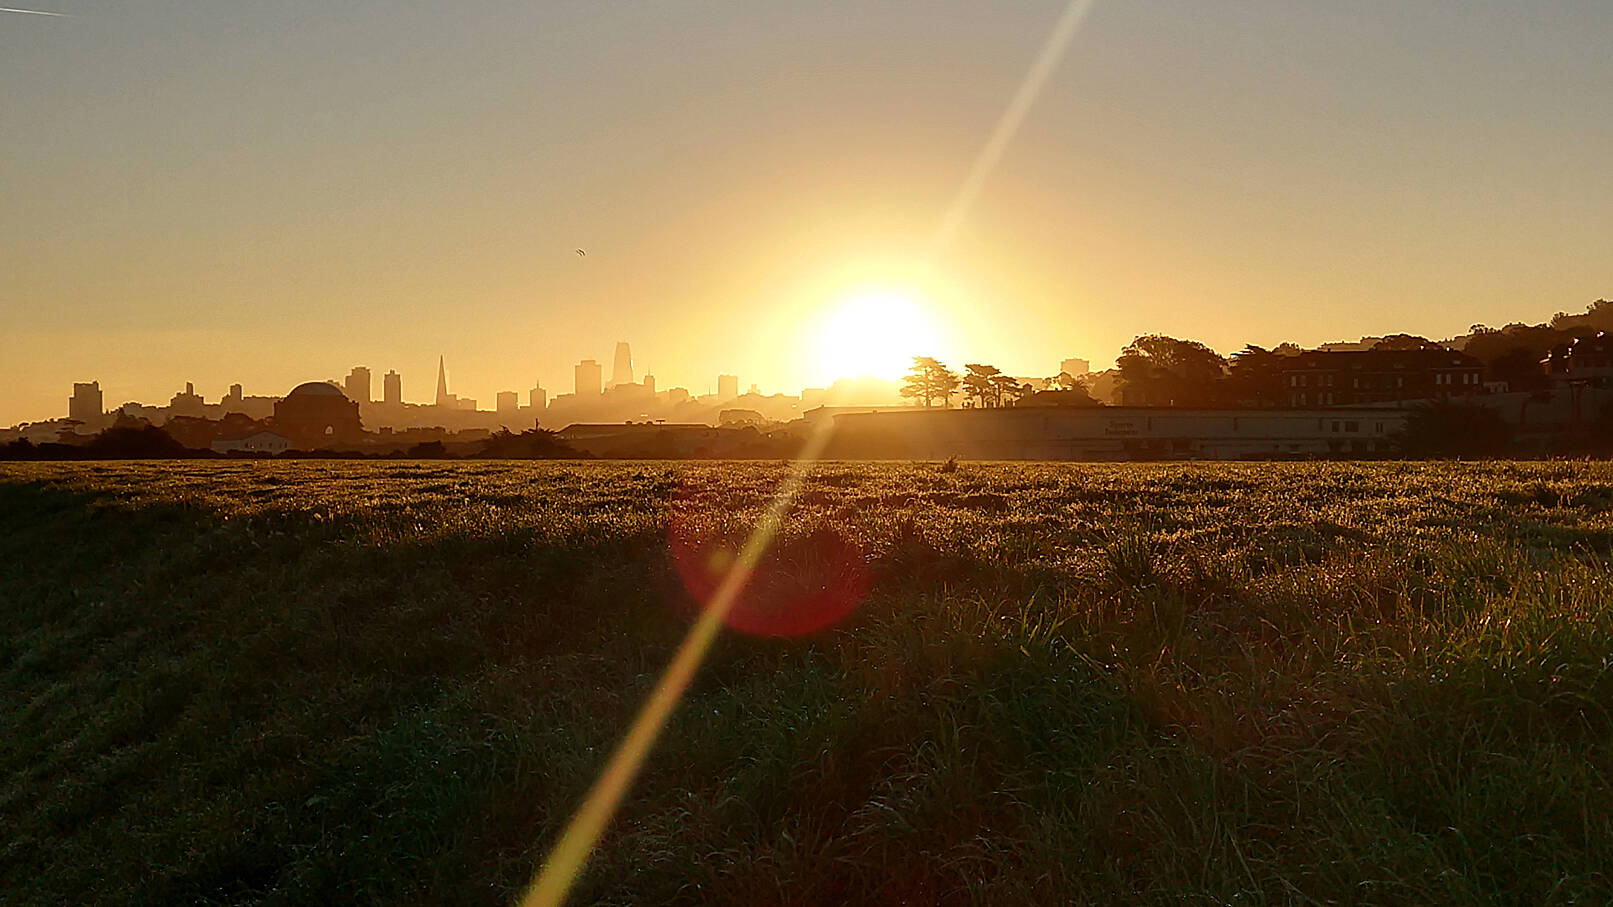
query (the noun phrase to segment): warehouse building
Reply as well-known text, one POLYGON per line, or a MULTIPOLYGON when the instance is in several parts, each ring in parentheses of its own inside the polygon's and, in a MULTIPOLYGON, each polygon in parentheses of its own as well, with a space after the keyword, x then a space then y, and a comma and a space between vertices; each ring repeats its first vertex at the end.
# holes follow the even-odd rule
POLYGON ((1409 410, 1392 408, 1260 409, 1188 409, 1108 406, 1073 408, 916 409, 835 415, 836 430, 827 455, 847 458, 1061 460, 1247 459, 1374 456, 1396 453, 1407 426, 1409 410))

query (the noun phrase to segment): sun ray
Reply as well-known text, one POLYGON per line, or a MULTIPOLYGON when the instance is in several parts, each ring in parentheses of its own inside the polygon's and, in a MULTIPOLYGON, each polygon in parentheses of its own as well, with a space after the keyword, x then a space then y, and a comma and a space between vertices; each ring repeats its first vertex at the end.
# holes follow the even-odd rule
POLYGON ((1046 83, 1065 54, 1096 0, 1072 0, 1065 9, 976 159, 970 171, 943 216, 930 244, 930 257, 937 257, 948 248, 988 179, 999 163, 1046 83))

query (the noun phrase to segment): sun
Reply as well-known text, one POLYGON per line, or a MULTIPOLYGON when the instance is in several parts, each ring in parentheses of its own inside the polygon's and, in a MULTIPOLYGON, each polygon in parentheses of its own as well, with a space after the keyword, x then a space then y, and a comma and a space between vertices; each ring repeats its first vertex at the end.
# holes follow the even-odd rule
POLYGON ((815 349, 817 371, 825 381, 868 376, 893 381, 908 372, 913 356, 938 354, 939 334, 932 313, 934 306, 916 292, 900 289, 863 289, 846 294, 830 304, 818 328, 815 349))

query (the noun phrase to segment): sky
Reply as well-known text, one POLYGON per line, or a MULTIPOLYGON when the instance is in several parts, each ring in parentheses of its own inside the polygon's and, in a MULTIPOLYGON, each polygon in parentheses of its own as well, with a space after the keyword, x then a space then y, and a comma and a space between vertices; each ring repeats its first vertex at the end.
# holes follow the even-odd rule
POLYGON ((930 240, 1067 3, 864 0, 542 0, 212 2, 208 0, 12 0, 62 17, 0 12, 0 425, 64 415, 72 381, 100 380, 108 404, 165 401, 188 380, 211 400, 239 381, 249 394, 282 394, 301 381, 341 377, 355 364, 403 373, 405 399, 428 400, 442 354, 455 392, 490 404, 498 389, 568 391, 577 359, 609 360, 620 339, 661 385, 710 392, 720 371, 771 392, 824 384, 856 359, 833 349, 842 333, 849 349, 930 350, 955 365, 988 361, 1015 375, 1053 375, 1065 356, 1107 365, 1135 335, 1162 331, 1231 352, 1246 343, 1321 342, 1399 331, 1449 338, 1476 322, 1538 321, 1612 295, 1613 4, 1602 0, 1097 0, 948 244, 936 251, 930 240), (850 300, 902 299, 863 323, 845 315, 850 300))

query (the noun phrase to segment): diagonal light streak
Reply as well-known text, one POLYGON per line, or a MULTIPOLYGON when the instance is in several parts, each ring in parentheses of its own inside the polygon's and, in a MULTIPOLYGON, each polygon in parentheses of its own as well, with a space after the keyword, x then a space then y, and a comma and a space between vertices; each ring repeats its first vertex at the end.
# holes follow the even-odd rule
MULTIPOLYGON (((699 667, 759 561, 771 545, 812 464, 820 457, 834 431, 832 416, 815 428, 734 564, 702 612, 629 729, 520 901, 521 907, 554 907, 563 903, 604 830, 699 667)), ((932 259, 946 250, 1096 1, 1070 0, 944 214, 931 242, 929 254, 932 259)))
POLYGON ((998 165, 1046 83, 1062 59, 1096 0, 1071 0, 1063 12, 975 160, 970 172, 953 198, 932 238, 929 253, 932 259, 946 250, 969 213, 985 184, 998 165))
POLYGON ((524 907, 560 905, 579 875, 587 858, 705 656, 763 555, 771 544, 813 464, 823 452, 833 432, 833 418, 827 418, 815 429, 731 568, 694 625, 625 736, 520 903, 524 907))
POLYGON ((50 17, 69 18, 74 17, 70 14, 38 10, 19 8, 6 8, 0 7, 0 13, 7 13, 33 15, 50 17))

